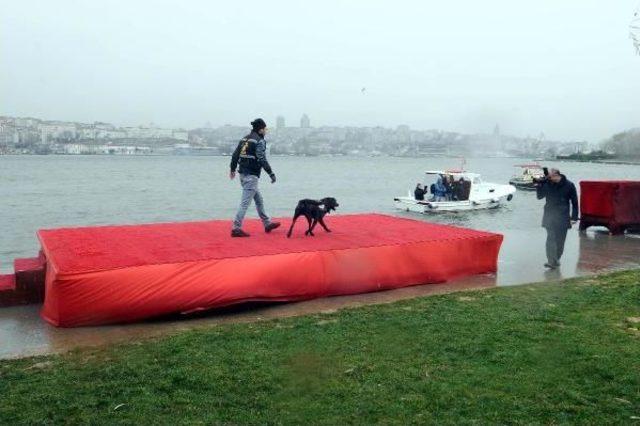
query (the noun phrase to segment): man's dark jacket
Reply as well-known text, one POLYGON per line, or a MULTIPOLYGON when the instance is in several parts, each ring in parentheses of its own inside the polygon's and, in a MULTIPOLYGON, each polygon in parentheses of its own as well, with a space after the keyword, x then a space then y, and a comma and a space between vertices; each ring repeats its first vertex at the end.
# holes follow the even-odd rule
POLYGON ((564 227, 571 228, 571 220, 575 221, 578 220, 579 213, 577 194, 575 186, 571 181, 567 180, 565 176, 561 174, 561 179, 558 183, 554 183, 549 180, 546 180, 537 186, 536 190, 538 199, 546 198, 546 202, 543 215, 542 226, 546 228, 560 228, 564 227), (571 205, 571 215, 570 212, 570 203, 571 205))
POLYGON ((270 175, 274 174, 266 158, 266 142, 262 136, 253 130, 251 133, 240 140, 232 156, 230 167, 231 171, 235 172, 239 165, 239 173, 254 175, 259 177, 262 168, 270 175))

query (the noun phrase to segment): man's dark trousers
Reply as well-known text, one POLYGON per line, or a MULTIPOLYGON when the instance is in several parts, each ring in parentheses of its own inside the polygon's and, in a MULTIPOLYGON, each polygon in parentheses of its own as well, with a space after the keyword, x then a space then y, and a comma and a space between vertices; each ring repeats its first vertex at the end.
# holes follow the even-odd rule
POLYGON ((552 266, 556 266, 559 265, 559 261, 563 253, 567 233, 569 228, 566 226, 557 226, 553 227, 546 227, 547 234, 546 245, 546 252, 548 264, 552 266))

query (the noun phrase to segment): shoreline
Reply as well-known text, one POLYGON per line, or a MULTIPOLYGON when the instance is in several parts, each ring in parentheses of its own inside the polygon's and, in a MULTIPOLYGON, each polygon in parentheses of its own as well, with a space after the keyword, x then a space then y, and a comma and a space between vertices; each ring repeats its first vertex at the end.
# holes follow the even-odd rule
MULTIPOLYGON (((22 359, 32 357, 62 355, 77 350, 98 350, 114 345, 138 344, 198 330, 205 330, 225 325, 259 323, 342 311, 370 306, 370 307, 451 294, 543 286, 583 280, 588 281, 604 276, 625 272, 640 272, 640 268, 613 270, 587 275, 541 281, 526 282, 502 286, 496 285, 494 276, 487 274, 471 276, 439 284, 424 284, 376 292, 319 298, 287 303, 252 303, 206 311, 202 313, 184 317, 177 315, 169 316, 164 319, 132 323, 90 327, 68 328, 56 328, 45 323, 40 317, 41 304, 35 304, 4 308, 0 312, 0 325, 4 319, 17 317, 30 323, 37 322, 42 327, 61 337, 64 344, 55 344, 47 346, 0 353, 0 360, 22 359), (98 339, 91 338, 92 335, 100 335, 98 339)), ((19 328, 24 329, 26 324, 20 324, 19 328)))
POLYGON ((640 165, 640 160, 630 160, 628 161, 611 159, 613 160, 589 160, 567 159, 558 159, 554 160, 548 160, 551 161, 563 162, 582 163, 595 163, 599 164, 620 165, 640 165))

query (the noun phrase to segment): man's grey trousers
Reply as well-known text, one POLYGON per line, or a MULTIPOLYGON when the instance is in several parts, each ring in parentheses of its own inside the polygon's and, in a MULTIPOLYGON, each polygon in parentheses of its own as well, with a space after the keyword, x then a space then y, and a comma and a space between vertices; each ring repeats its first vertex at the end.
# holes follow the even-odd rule
POLYGON ((258 176, 247 174, 240 174, 240 181, 242 188, 242 195, 239 207, 233 223, 233 229, 241 229, 246 212, 252 200, 255 202, 257 212, 265 227, 271 223, 269 216, 265 212, 263 199, 258 188, 258 184, 259 180, 258 176))

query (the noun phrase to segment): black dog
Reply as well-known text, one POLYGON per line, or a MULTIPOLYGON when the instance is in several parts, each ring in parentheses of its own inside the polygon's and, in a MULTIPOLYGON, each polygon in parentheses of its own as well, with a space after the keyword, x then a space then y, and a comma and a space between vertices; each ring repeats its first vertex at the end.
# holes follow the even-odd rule
POLYGON ((303 199, 298 202, 294 215, 292 223, 287 235, 288 239, 291 235, 296 221, 300 216, 305 216, 308 222, 308 229, 304 234, 314 236, 313 230, 318 223, 324 228, 326 232, 331 232, 324 222, 323 217, 339 206, 335 198, 328 197, 320 200, 303 199))

